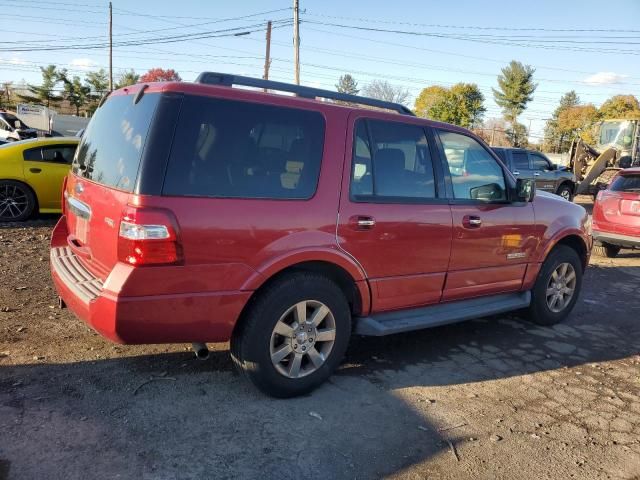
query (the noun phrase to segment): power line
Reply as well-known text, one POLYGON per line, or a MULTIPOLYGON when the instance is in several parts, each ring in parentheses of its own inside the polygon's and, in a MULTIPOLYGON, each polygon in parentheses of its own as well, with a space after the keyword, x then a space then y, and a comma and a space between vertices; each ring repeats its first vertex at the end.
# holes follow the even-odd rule
POLYGON ((640 30, 616 29, 595 29, 591 28, 569 29, 563 29, 539 27, 511 27, 489 26, 454 25, 438 24, 428 24, 411 22, 383 20, 359 17, 351 17, 320 14, 316 14, 306 11, 305 12, 306 15, 318 17, 329 18, 344 20, 353 20, 370 23, 405 25, 434 28, 466 29, 483 30, 514 31, 533 31, 556 32, 609 32, 632 33, 640 33, 640 30))

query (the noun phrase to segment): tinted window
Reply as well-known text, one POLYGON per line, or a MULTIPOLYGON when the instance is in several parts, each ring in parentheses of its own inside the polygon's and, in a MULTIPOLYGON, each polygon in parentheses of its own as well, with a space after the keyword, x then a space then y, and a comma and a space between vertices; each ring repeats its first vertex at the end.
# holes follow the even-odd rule
POLYGON ((487 201, 504 201, 507 197, 503 170, 498 163, 480 143, 470 137, 453 132, 439 131, 438 134, 441 140, 447 161, 449 165, 455 198, 460 199, 469 199, 487 201))
POLYGON ((435 199, 434 171, 426 137, 421 127, 391 122, 368 120, 369 137, 368 139, 364 121, 358 122, 355 141, 356 145, 353 164, 351 193, 358 197, 372 196, 377 197, 428 199, 435 199))
POLYGON ((545 171, 550 169, 550 167, 549 163, 546 158, 542 157, 541 155, 535 154, 530 154, 532 162, 532 166, 533 170, 545 171))
POLYGON ((126 191, 133 191, 142 153, 149 127, 159 98, 159 94, 144 94, 138 103, 134 104, 132 95, 119 95, 111 96, 96 112, 85 131, 73 165, 73 173, 102 184, 126 191))
POLYGON ((512 151, 513 169, 517 171, 518 170, 529 170, 529 162, 527 153, 522 151, 512 151))
POLYGON ((323 150, 324 132, 324 118, 316 112, 250 103, 188 96, 184 100, 170 156, 163 192, 167 195, 181 195, 246 198, 309 199, 316 190, 323 150))
POLYGON ((610 190, 614 191, 640 193, 640 175, 631 175, 627 174, 618 176, 611 184, 610 190))
POLYGON ((42 161, 42 148, 40 147, 36 147, 38 148, 33 148, 26 150, 23 151, 23 159, 29 161, 42 161))
POLYGON ((60 163, 64 163, 71 164, 75 153, 76 147, 75 145, 60 145, 56 146, 51 146, 43 147, 42 150, 43 161, 48 162, 60 163))
POLYGON ((368 134, 365 121, 359 121, 357 124, 355 138, 355 148, 353 156, 352 178, 351 185, 351 194, 357 196, 369 196, 373 194, 373 178, 371 158, 371 149, 369 143, 368 134))
POLYGON ((493 150, 504 163, 507 164, 507 160, 505 151, 501 149, 493 149, 493 150))

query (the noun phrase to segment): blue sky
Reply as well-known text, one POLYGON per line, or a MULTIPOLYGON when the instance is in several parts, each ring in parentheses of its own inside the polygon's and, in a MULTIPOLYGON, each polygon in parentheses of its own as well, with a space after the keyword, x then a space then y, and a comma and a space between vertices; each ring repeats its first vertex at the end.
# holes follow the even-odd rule
MULTIPOLYGON (((598 105, 611 95, 622 93, 640 94, 640 0, 503 2, 402 0, 388 1, 301 0, 301 83, 332 89, 341 73, 351 72, 362 87, 377 77, 408 88, 414 98, 422 88, 433 84, 448 85, 462 81, 478 83, 486 97, 487 118, 501 116, 490 93, 500 69, 513 58, 536 68, 538 87, 535 98, 519 120, 527 126, 531 123, 533 137, 541 134, 545 119, 549 117, 562 93, 575 88, 583 102, 598 105), (428 35, 381 32, 370 29, 409 31, 428 35), (531 47, 532 41, 547 48, 531 47), (602 29, 596 33, 580 30, 602 29)), ((108 66, 107 49, 84 49, 88 43, 101 43, 105 40, 108 2, 91 0, 40 1, 28 4, 20 0, 6 0, 0 26, 3 41, 0 53, 0 80, 39 82, 38 65, 55 63, 81 76, 84 70, 108 66), (18 52, 17 47, 81 44, 82 50, 18 52)), ((291 19, 291 0, 253 1, 133 1, 114 0, 114 42, 215 31, 236 27, 254 31, 269 19, 276 21, 291 19), (218 21, 253 14, 259 14, 242 20, 218 21), (265 15, 260 12, 282 9, 265 15)), ((210 38, 163 44, 119 46, 114 49, 115 76, 130 67, 141 73, 152 67, 175 68, 185 80, 193 80, 201 70, 213 70, 262 76, 264 52, 264 29, 244 36, 210 38)), ((271 79, 293 81, 292 27, 288 25, 273 29, 271 79)))

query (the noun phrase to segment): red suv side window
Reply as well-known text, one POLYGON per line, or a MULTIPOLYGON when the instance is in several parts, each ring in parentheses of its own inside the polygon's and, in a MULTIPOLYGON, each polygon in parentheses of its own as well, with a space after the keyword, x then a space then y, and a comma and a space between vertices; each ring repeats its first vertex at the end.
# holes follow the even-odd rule
POLYGON ((400 202, 404 199, 434 199, 436 194, 433 164, 424 130, 419 126, 375 120, 359 120, 356 127, 352 172, 351 195, 357 200, 364 201, 375 198, 396 199, 400 202))

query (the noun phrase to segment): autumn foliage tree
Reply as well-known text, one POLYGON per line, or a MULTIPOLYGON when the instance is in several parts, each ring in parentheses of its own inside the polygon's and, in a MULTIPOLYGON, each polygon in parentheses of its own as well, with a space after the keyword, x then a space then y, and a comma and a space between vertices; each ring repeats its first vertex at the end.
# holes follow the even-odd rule
POLYGON ((140 83, 149 82, 172 81, 181 81, 181 77, 176 71, 172 69, 152 68, 147 72, 141 76, 140 75, 139 81, 140 83))
POLYGON ((632 95, 615 95, 603 103, 600 109, 600 114, 603 119, 625 118, 632 119, 640 119, 640 103, 636 97, 632 95))
POLYGON ((415 102, 416 115, 469 128, 473 128, 479 125, 486 110, 484 106, 484 97, 476 84, 459 83, 448 89, 440 86, 431 86, 423 89, 415 102))

